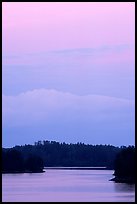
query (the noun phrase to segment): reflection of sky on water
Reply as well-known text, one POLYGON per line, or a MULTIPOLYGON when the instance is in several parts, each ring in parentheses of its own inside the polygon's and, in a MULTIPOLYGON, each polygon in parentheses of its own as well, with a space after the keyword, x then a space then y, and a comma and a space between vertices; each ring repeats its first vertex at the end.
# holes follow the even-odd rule
POLYGON ((46 201, 56 201, 61 202, 70 201, 78 201, 76 202, 83 201, 88 201, 93 202, 91 201, 99 202, 97 201, 112 202, 117 202, 128 201, 126 202, 134 201, 134 197, 135 191, 133 186, 111 182, 109 180, 112 176, 113 171, 109 170, 46 170, 46 172, 37 174, 7 174, 3 175, 2 184, 2 193, 3 201, 11 201, 15 202, 17 201, 21 202, 22 201, 29 202, 37 201, 41 202, 46 201))

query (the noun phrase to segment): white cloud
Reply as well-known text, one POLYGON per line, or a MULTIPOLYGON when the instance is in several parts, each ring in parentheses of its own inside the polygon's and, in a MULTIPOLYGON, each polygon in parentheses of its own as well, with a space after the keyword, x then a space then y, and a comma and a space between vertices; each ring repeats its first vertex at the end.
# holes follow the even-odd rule
POLYGON ((16 129, 18 129, 18 134, 23 134, 21 133, 29 128, 29 130, 26 135, 27 138, 31 138, 31 130, 34 135, 38 134, 36 138, 40 139, 38 133, 42 132, 43 137, 46 134, 50 138, 60 140, 62 137, 62 140, 67 141, 92 141, 96 142, 99 141, 101 142, 103 137, 105 142, 114 141, 114 137, 118 142, 120 134, 123 138, 126 137, 130 137, 129 140, 134 138, 134 101, 117 98, 98 95, 88 95, 82 96, 74 95, 70 93, 65 93, 54 90, 42 89, 22 93, 16 96, 7 96, 3 95, 2 100, 3 104, 2 108, 3 112, 3 128, 11 129, 11 133, 14 129, 14 137, 18 138, 17 134, 16 129), (110 133, 112 137, 110 140, 110 133), (33 128, 35 131, 34 133, 33 128))
POLYGON ((4 125, 12 126, 22 126, 35 123, 36 122, 38 123, 43 121, 48 122, 49 119, 56 117, 56 115, 60 115, 62 120, 67 116, 65 115, 70 115, 70 122, 74 117, 81 119, 86 122, 86 117, 93 119, 100 120, 101 117, 105 117, 108 119, 117 116, 118 118, 124 116, 124 118, 126 113, 128 117, 134 110, 134 100, 129 100, 111 97, 98 95, 87 95, 83 96, 75 95, 70 93, 60 92, 55 90, 41 89, 35 89, 35 90, 22 93, 16 96, 7 96, 3 95, 2 102, 3 100, 3 117, 4 125), (72 113, 72 116, 69 114, 72 113))

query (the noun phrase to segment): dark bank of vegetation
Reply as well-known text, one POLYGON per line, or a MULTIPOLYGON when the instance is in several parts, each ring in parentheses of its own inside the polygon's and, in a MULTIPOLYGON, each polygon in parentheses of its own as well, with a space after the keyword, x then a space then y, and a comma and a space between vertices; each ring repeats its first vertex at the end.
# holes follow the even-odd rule
POLYGON ((9 149, 7 150, 3 149, 2 152, 2 173, 23 173, 27 172, 32 173, 36 173, 43 172, 44 164, 43 165, 43 160, 39 157, 35 155, 29 154, 24 160, 24 158, 21 152, 13 148, 14 149, 9 149))
MULTIPOLYGON (((116 147, 111 145, 91 145, 82 143, 72 144, 61 143, 53 141, 39 141, 32 145, 16 146, 12 148, 12 150, 16 150, 20 152, 25 160, 27 159, 30 154, 43 158, 42 159, 45 167, 106 167, 109 169, 114 169, 114 161, 116 156, 124 146, 120 147, 116 147)), ((6 151, 8 150, 6 149, 2 149, 6 151)))
POLYGON ((82 143, 72 144, 61 143, 53 141, 39 141, 32 145, 16 146, 12 148, 2 148, 2 173, 10 173, 39 172, 43 172, 44 165, 46 167, 105 167, 108 169, 113 169, 114 171, 115 178, 110 180, 117 182, 134 183, 135 179, 135 146, 124 147, 126 146, 117 147, 110 145, 91 145, 82 143))
POLYGON ((123 183, 135 183, 135 147, 131 146, 128 147, 123 149, 116 155, 116 158, 114 162, 114 174, 115 178, 111 179, 113 181, 123 183))

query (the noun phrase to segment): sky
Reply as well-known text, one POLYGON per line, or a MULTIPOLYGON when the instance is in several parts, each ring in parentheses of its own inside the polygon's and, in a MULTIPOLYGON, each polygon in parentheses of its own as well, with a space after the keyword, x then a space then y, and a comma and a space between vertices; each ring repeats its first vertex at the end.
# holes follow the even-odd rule
POLYGON ((2 143, 3 147, 11 147, 17 145, 32 144, 36 141, 41 140, 50 140, 69 143, 83 142, 86 144, 110 144, 116 146, 127 145, 135 145, 135 2, 31 2, 2 2, 2 143))

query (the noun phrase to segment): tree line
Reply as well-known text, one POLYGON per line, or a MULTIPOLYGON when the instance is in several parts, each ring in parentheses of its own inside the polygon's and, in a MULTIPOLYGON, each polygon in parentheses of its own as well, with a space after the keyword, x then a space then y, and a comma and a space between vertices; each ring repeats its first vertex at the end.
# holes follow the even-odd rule
POLYGON ((110 145, 93 145, 81 143, 74 144, 70 143, 71 144, 66 144, 65 142, 61 143, 54 141, 39 141, 32 145, 26 145, 16 146, 12 148, 2 148, 2 173, 22 173, 29 172, 34 173, 43 172, 44 167, 85 167, 105 167, 108 169, 113 169, 115 178, 111 179, 113 181, 118 182, 131 183, 135 183, 135 146, 130 146, 126 147, 126 146, 117 147, 110 145))
MULTIPOLYGON (((24 159, 27 159, 28 155, 35 155, 39 157, 43 160, 43 165, 46 167, 75 167, 73 166, 80 167, 106 167, 109 169, 114 169, 114 161, 117 154, 118 153, 119 153, 121 149, 125 148, 125 146, 117 147, 110 145, 94 145, 81 143, 71 144, 73 143, 68 144, 64 142, 60 143, 55 141, 49 141, 45 140, 47 141, 39 141, 34 143, 36 144, 32 145, 29 144, 27 145, 16 146, 11 149, 17 150, 21 153, 24 159)), ((6 148, 5 151, 7 150, 6 148)))

